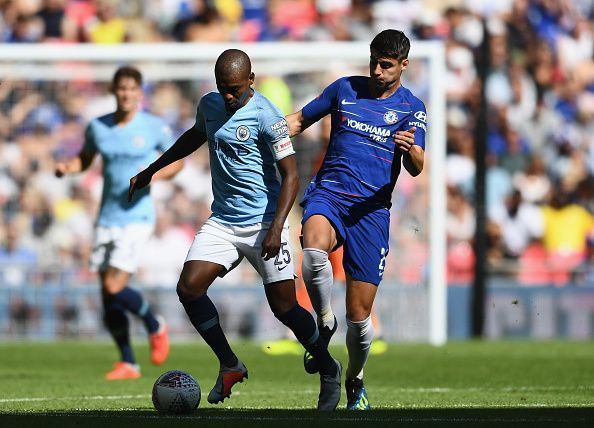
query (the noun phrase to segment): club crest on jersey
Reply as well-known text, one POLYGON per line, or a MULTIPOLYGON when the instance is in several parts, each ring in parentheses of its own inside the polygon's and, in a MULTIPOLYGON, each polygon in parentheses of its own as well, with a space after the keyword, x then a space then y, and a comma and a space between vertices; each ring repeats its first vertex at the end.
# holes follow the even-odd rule
POLYGON ((425 112, 423 111, 418 111, 414 113, 414 117, 419 120, 425 123, 426 123, 427 119, 427 116, 425 112))
POLYGON ((132 143, 134 147, 140 148, 144 146, 145 144, 145 139, 141 136, 135 136, 134 138, 133 136, 132 143))
POLYGON ((383 118, 386 124, 392 125, 398 121, 398 116, 396 112, 394 111, 388 111, 384 114, 383 118))
POLYGON ((237 128, 236 133, 236 138, 240 141, 245 141, 249 139, 250 137, 250 131, 248 127, 244 125, 242 125, 237 128))

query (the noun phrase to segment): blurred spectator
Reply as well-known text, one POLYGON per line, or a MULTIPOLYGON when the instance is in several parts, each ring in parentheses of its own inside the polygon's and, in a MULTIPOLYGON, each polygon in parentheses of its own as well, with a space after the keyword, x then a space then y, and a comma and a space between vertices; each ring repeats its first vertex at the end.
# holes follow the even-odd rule
POLYGON ((2 244, 0 248, 0 284, 12 287, 23 287, 28 286, 28 279, 36 266, 37 260, 37 255, 31 250, 22 246, 20 242, 20 233, 17 224, 10 224, 5 229, 3 234, 4 236, 2 244))
POLYGON ((66 0, 43 0, 43 6, 36 15, 42 20, 44 28, 43 37, 43 41, 48 42, 68 41, 71 42, 76 41, 78 37, 76 23, 67 16, 65 10, 66 0))
POLYGON ((38 328, 40 319, 40 311, 38 307, 29 303, 29 302, 20 297, 15 296, 11 298, 9 305, 10 327, 10 333, 16 336, 26 336, 30 331, 38 328))
POLYGON ((531 242, 540 239, 543 233, 543 220, 541 211, 535 206, 522 201, 522 193, 518 190, 514 190, 506 199, 504 207, 500 207, 493 212, 491 216, 492 220, 499 226, 501 232, 503 249, 505 257, 516 259, 521 255, 531 242))
POLYGON ((172 29, 172 34, 175 40, 188 42, 193 41, 206 41, 211 42, 228 40, 228 38, 224 22, 217 9, 210 6, 206 0, 193 0, 188 3, 188 11, 181 14, 181 18, 177 20, 172 29))
POLYGON ((572 271, 585 260, 587 247, 587 238, 594 228, 594 217, 583 207, 571 202, 571 194, 564 188, 558 186, 553 189, 549 204, 542 208, 544 223, 543 241, 552 274, 553 282, 558 285, 564 285, 570 280, 572 271))
POLYGON ((116 44, 125 42, 127 39, 127 26, 125 20, 117 14, 117 0, 96 0, 96 16, 86 20, 84 24, 84 35, 85 41, 100 44, 116 44))
POLYGON ((157 220, 154 235, 151 237, 142 250, 142 256, 139 263, 139 268, 136 279, 147 286, 175 288, 189 248, 193 239, 193 235, 186 232, 176 224, 173 211, 164 209, 160 209, 157 216, 157 220))

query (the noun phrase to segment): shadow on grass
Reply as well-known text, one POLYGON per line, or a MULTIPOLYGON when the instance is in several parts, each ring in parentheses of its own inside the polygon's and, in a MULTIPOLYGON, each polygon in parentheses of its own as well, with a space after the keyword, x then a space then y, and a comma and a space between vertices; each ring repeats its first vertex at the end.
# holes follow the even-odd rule
POLYGON ((191 415, 169 416, 146 410, 95 411, 16 413, 0 413, 0 426, 4 428, 54 427, 58 428, 81 427, 89 428, 100 427, 116 428, 133 426, 150 427, 193 427, 197 428, 218 426, 257 427, 293 427, 298 426, 305 428, 355 426, 359 428, 384 426, 407 427, 512 427, 516 426, 529 427, 572 427, 590 426, 594 420, 594 407, 588 408, 500 408, 448 409, 419 409, 375 410, 368 412, 349 412, 342 410, 330 413, 323 413, 313 410, 258 410, 200 409, 191 415))

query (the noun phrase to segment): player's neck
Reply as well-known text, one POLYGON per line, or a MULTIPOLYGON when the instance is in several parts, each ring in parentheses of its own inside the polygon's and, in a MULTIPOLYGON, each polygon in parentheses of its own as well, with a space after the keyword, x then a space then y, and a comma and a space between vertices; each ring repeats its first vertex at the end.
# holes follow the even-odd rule
POLYGON ((115 122, 118 126, 122 126, 132 121, 135 116, 137 112, 136 110, 128 111, 126 111, 116 110, 114 114, 115 122))
POLYGON ((369 83, 369 89, 372 96, 377 99, 385 99, 393 95, 398 89, 401 85, 401 80, 399 79, 389 86, 383 87, 374 86, 370 78, 369 83))

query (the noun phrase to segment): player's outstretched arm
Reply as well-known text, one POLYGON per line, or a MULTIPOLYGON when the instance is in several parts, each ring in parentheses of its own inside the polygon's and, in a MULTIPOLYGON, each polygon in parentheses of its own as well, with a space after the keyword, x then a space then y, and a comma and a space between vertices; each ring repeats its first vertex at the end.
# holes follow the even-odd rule
POLYGON ((184 161, 180 159, 163 168, 154 174, 153 179, 158 180, 168 180, 174 177, 180 172, 184 165, 184 161))
POLYGON ((303 115, 302 110, 299 111, 286 116, 287 121, 289 129, 289 136, 292 137, 299 134, 313 124, 314 122, 306 119, 303 115))
POLYGON ((403 152, 403 159, 402 161, 405 168, 413 177, 418 175, 422 172, 424 164, 424 150, 419 146, 415 144, 415 135, 416 127, 413 127, 406 131, 397 131, 393 138, 400 151, 403 152))
POLYGON ((55 171, 55 175, 60 178, 64 176, 64 175, 76 173, 84 171, 89 168, 95 158, 96 152, 87 150, 81 150, 81 152, 76 156, 70 159, 62 161, 56 163, 55 171))
POLYGON ((296 156, 293 154, 284 158, 277 162, 277 166, 281 176, 282 180, 279 199, 274 219, 262 243, 262 251, 261 256, 266 260, 276 256, 279 252, 281 243, 280 237, 285 222, 297 195, 299 184, 299 179, 296 160, 296 156))
POLYGON ((141 189, 149 185, 153 177, 157 172, 171 164, 180 160, 192 153, 204 144, 206 140, 206 136, 192 127, 182 134, 170 148, 165 152, 154 162, 138 174, 130 179, 130 184, 128 196, 128 201, 130 202, 136 189, 141 189))

